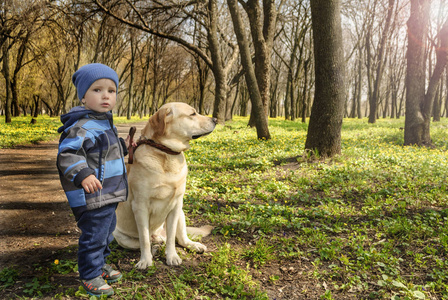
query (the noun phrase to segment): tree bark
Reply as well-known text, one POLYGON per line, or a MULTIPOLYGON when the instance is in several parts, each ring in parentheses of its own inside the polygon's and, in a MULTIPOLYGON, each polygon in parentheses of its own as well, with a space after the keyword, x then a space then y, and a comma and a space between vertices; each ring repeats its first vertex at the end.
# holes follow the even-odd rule
POLYGON ((376 71, 376 76, 374 84, 374 88, 372 96, 370 98, 370 111, 368 123, 375 123, 377 118, 378 106, 380 95, 380 89, 383 72, 384 66, 384 55, 391 20, 395 0, 389 0, 388 11, 384 28, 382 33, 379 50, 378 51, 378 63, 376 71))
POLYGON ((430 123, 436 89, 446 65, 448 52, 448 20, 442 27, 439 33, 441 45, 437 47, 436 51, 437 55, 437 61, 432 75, 430 79, 426 93, 425 92, 425 51, 426 37, 428 30, 430 0, 411 0, 411 13, 407 24, 408 30, 407 74, 406 79, 406 111, 405 118, 404 145, 432 145, 430 134, 430 123))
MULTIPOLYGON (((275 5, 275 1, 271 0, 262 0, 263 6, 260 6, 260 1, 256 0, 250 0, 245 2, 241 1, 243 4, 248 16, 253 44, 255 52, 254 60, 255 62, 255 73, 263 105, 264 113, 268 116, 269 109, 270 91, 271 63, 271 56, 277 16, 277 11, 275 5)), ((252 110, 256 109, 256 106, 252 106, 251 120, 248 125, 254 125, 252 117, 257 114, 252 110)))
POLYGON ((243 24, 238 6, 237 0, 227 0, 227 1, 232 18, 232 20, 240 51, 241 62, 245 71, 245 78, 252 105, 252 113, 254 114, 255 126, 256 126, 258 139, 263 139, 267 140, 270 139, 270 135, 268 127, 267 117, 264 108, 254 68, 247 38, 246 38, 243 24))
POLYGON ((219 124, 223 124, 225 123, 227 88, 227 75, 224 68, 217 34, 218 34, 217 24, 218 20, 217 0, 210 0, 208 3, 208 15, 209 29, 207 35, 208 43, 209 41, 210 54, 212 62, 212 71, 214 75, 216 88, 215 95, 215 99, 213 111, 213 117, 217 118, 219 124))
POLYGON ((130 120, 132 115, 132 111, 134 103, 133 91, 135 66, 134 62, 135 62, 136 43, 135 40, 134 30, 133 28, 129 28, 130 48, 131 55, 130 60, 130 80, 128 88, 128 104, 126 118, 128 120, 130 120))
POLYGON ((315 70, 315 98, 311 113, 305 149, 310 150, 322 157, 331 157, 341 153, 341 132, 345 98, 344 83, 345 70, 342 40, 341 13, 341 5, 340 0, 311 0, 312 23, 314 46, 315 70))
POLYGON ((311 59, 309 58, 305 60, 304 65, 304 81, 302 93, 301 99, 302 97, 302 103, 301 122, 303 123, 307 122, 306 121, 308 106, 307 98, 308 80, 308 76, 309 68, 311 61, 311 59))
POLYGON ((5 78, 5 92, 6 96, 5 103, 5 123, 11 123, 12 120, 11 115, 11 103, 10 84, 9 63, 9 47, 8 38, 6 38, 3 44, 3 67, 2 71, 5 78))
POLYGON ((423 130, 424 118, 421 111, 420 106, 424 101, 425 95, 425 64, 424 60, 426 35, 427 32, 428 16, 430 1, 426 0, 422 1, 422 5, 419 0, 411 0, 411 12, 410 17, 407 23, 409 36, 408 40, 407 63, 407 70, 406 85, 407 89, 406 96, 406 108, 404 138, 404 144, 409 145, 416 144, 421 145, 423 141, 423 130))
POLYGON ((276 118, 278 113, 277 109, 279 101, 278 100, 279 80, 281 72, 279 69, 274 68, 275 75, 275 79, 272 85, 271 86, 271 93, 270 91, 271 97, 270 101, 269 116, 272 118, 276 118))
POLYGON ((432 112, 433 118, 433 122, 439 122, 440 120, 440 112, 441 106, 440 108, 441 98, 441 94, 443 93, 442 88, 442 84, 439 83, 436 94, 434 99, 433 114, 432 112))
POLYGON ((14 68, 10 82, 11 93, 12 97, 11 102, 12 114, 15 118, 20 115, 19 103, 18 98, 19 98, 18 93, 18 82, 19 78, 18 75, 23 66, 23 61, 25 57, 27 44, 29 40, 29 32, 23 38, 20 45, 18 49, 18 55, 17 53, 15 68, 14 68))
POLYGON ((437 61, 432 75, 429 82, 425 96, 424 101, 422 108, 422 113, 424 118, 423 133, 423 144, 431 144, 430 129, 430 125, 434 104, 434 100, 437 89, 438 86, 448 60, 448 21, 446 21, 439 32, 441 44, 436 50, 437 61))

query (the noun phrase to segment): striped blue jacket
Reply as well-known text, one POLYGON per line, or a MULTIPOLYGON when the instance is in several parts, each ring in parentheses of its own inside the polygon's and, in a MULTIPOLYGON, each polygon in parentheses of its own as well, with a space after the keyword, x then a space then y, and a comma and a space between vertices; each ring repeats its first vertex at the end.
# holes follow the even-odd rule
POLYGON ((57 159, 57 165, 62 186, 65 192, 71 207, 74 211, 76 217, 76 211, 80 212, 99 208, 109 204, 126 201, 128 190, 127 178, 124 157, 127 153, 123 139, 119 138, 113 120, 111 113, 99 113, 79 107, 75 107, 68 113, 61 116, 61 120, 64 125, 58 129, 61 134, 57 159), (101 182, 103 188, 94 193, 86 193, 81 185, 82 181, 93 173, 101 182))

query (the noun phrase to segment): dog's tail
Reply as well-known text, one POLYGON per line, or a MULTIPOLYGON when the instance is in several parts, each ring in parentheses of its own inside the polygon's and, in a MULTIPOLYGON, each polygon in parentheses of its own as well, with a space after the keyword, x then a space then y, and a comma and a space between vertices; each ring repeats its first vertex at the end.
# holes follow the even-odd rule
POLYGON ((211 234, 211 232, 214 228, 213 226, 209 225, 204 225, 204 226, 197 228, 199 227, 187 227, 187 233, 190 237, 194 238, 199 237, 205 237, 211 234))

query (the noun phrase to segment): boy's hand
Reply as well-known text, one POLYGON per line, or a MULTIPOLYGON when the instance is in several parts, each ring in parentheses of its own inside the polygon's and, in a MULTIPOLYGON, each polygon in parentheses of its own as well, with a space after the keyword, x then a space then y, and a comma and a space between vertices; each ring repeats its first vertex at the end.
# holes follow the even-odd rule
POLYGON ((92 174, 85 178, 81 183, 82 186, 87 193, 92 193, 97 191, 100 189, 102 189, 102 185, 100 181, 92 174))
POLYGON ((125 140, 126 147, 129 149, 130 147, 131 146, 135 148, 137 145, 137 143, 136 142, 132 140, 132 144, 131 141, 131 137, 132 136, 128 135, 125 140))

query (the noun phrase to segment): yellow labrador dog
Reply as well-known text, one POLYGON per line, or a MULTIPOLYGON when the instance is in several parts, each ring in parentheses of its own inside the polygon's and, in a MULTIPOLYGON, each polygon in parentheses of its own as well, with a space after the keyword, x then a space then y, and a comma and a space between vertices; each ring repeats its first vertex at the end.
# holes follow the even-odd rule
POLYGON ((190 149, 189 141, 211 133, 215 129, 217 119, 200 115, 190 106, 184 103, 169 103, 162 106, 149 120, 142 132, 139 143, 143 140, 145 142, 135 150, 134 160, 128 175, 129 187, 128 201, 119 204, 117 208, 117 226, 113 234, 119 245, 129 249, 140 249, 141 253, 140 261, 136 264, 136 268, 144 269, 153 264, 151 248, 151 242, 163 240, 162 231, 166 229, 166 264, 171 265, 178 265, 183 262, 175 250, 175 240, 184 247, 197 252, 202 252, 206 251, 206 246, 200 243, 191 241, 188 237, 184 213, 182 209, 186 184, 187 166, 183 151, 190 149))

